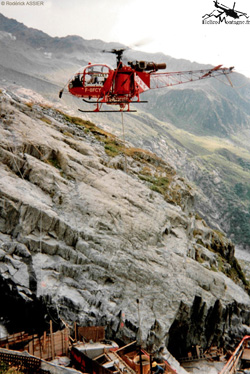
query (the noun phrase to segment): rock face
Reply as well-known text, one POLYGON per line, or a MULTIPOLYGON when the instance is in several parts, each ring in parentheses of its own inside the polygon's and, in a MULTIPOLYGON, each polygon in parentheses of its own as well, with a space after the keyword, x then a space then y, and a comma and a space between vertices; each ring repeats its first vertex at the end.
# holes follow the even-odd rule
POLYGON ((1 283, 1 322, 10 332, 20 329, 43 329, 50 318, 59 324, 64 321, 71 325, 75 321, 83 325, 105 325, 107 337, 128 340, 141 336, 143 344, 153 351, 161 347, 166 348, 178 358, 185 355, 192 345, 198 344, 205 349, 212 344, 229 345, 248 331, 250 299, 244 288, 244 276, 234 256, 234 248, 230 241, 210 228, 193 211, 194 198, 191 188, 175 173, 171 167, 153 154, 139 149, 125 148, 121 141, 90 123, 65 115, 50 107, 23 101, 10 93, 2 92, 0 96, 1 106, 0 139, 0 271, 1 283))
MULTIPOLYGON (((235 73, 229 76, 235 88, 232 88, 226 78, 222 80, 208 79, 160 90, 149 90, 140 97, 149 103, 137 106, 138 113, 126 122, 126 136, 136 147, 145 148, 167 161, 180 173, 193 183, 198 191, 196 201, 196 209, 209 225, 223 230, 237 246, 250 252, 250 228, 248 224, 250 217, 250 153, 249 144, 250 114, 250 80, 242 75, 235 73)), ((58 100, 58 93, 76 70, 90 62, 103 62, 115 66, 115 55, 101 52, 126 47, 115 43, 106 43, 100 40, 86 40, 78 36, 69 36, 62 38, 54 38, 38 30, 30 28, 12 19, 7 18, 0 14, 0 84, 13 89, 17 85, 29 88, 43 95, 56 104, 58 100)), ((185 71, 209 68, 212 65, 201 65, 197 63, 160 54, 151 54, 126 48, 123 61, 144 61, 166 62, 168 71, 185 71)), ((120 122, 117 123, 117 114, 94 113, 94 122, 104 124, 105 128, 109 125, 113 132, 120 133, 120 122)), ((72 99, 67 95, 63 95, 62 102, 73 110, 72 99)), ((81 102, 82 109, 89 109, 89 104, 81 102)), ((77 112, 79 102, 75 107, 77 112)))

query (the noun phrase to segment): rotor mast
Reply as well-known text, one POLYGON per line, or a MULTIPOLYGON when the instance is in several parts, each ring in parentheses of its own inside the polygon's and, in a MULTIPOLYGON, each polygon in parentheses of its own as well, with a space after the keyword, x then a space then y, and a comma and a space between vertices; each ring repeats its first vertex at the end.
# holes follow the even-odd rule
POLYGON ((127 48, 123 48, 119 49, 113 49, 108 51, 104 50, 103 51, 103 52, 115 54, 116 55, 117 67, 119 67, 121 63, 123 54, 126 49, 127 48))

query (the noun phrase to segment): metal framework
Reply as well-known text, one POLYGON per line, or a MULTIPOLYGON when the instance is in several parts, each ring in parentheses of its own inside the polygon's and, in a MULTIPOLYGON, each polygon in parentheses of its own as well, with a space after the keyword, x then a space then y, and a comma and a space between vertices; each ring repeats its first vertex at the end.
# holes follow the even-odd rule
POLYGON ((240 360, 243 354, 247 344, 250 339, 250 336, 245 336, 237 347, 228 361, 224 367, 220 372, 219 374, 233 374, 237 373, 239 365, 240 360))
POLYGON ((187 71, 163 73, 153 73, 149 76, 151 77, 150 82, 150 88, 155 89, 182 84, 194 81, 202 80, 202 79, 224 75, 229 79, 228 76, 232 71, 234 67, 227 68, 223 68, 219 66, 210 70, 201 70, 187 71))

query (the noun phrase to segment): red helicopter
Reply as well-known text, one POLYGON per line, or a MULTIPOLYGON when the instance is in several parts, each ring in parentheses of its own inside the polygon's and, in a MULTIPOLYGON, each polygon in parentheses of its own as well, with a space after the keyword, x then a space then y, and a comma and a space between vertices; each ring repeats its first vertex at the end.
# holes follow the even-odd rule
MULTIPOLYGON (((95 104, 95 108, 92 112, 114 112, 118 111, 127 112, 135 112, 135 110, 130 110, 130 104, 141 103, 147 102, 140 100, 140 94, 150 89, 167 87, 211 77, 216 77, 220 75, 225 75, 231 83, 227 75, 232 72, 233 67, 225 68, 219 65, 211 69, 176 72, 158 72, 158 70, 166 69, 166 64, 143 61, 137 61, 129 62, 126 66, 122 61, 122 56, 125 49, 114 49, 108 52, 115 54, 117 59, 117 66, 115 70, 108 65, 99 63, 95 64, 90 63, 84 67, 71 78, 67 84, 69 93, 77 97, 82 98, 84 102, 95 104), (114 105, 118 105, 121 110, 101 110, 103 104, 114 105)), ((60 99, 63 93, 64 87, 59 94, 60 99)), ((89 110, 79 110, 83 112, 90 112, 89 110)))

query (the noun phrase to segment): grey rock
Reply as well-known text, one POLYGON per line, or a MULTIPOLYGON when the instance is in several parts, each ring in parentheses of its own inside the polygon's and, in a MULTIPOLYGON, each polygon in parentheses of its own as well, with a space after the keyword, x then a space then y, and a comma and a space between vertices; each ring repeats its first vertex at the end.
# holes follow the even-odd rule
POLYGON ((27 301, 27 308, 37 301, 45 304, 48 311, 53 310, 58 320, 62 319, 72 326, 75 321, 83 325, 105 325, 108 338, 116 337, 127 341, 140 337, 144 345, 155 351, 163 346, 179 358, 195 343, 205 348, 212 344, 229 344, 244 331, 249 322, 250 299, 240 279, 234 281, 227 276, 225 269, 230 270, 234 259, 234 248, 230 241, 207 226, 204 221, 195 216, 193 192, 183 179, 175 175, 170 166, 142 150, 139 159, 127 158, 127 171, 122 168, 122 154, 116 160, 105 154, 104 145, 93 136, 81 129, 76 130, 76 126, 52 108, 46 112, 46 121, 42 120, 40 105, 30 108, 12 98, 0 95, 1 109, 5 114, 6 123, 0 125, 0 137, 5 140, 0 145, 0 246, 0 276, 4 286, 16 291, 15 296, 27 301), (167 188, 165 197, 153 188, 152 182, 138 177, 146 165, 155 178, 161 169, 162 177, 171 174, 171 182, 167 188), (221 257, 226 265, 219 267, 221 257), (120 324, 124 312, 124 327, 120 324))

